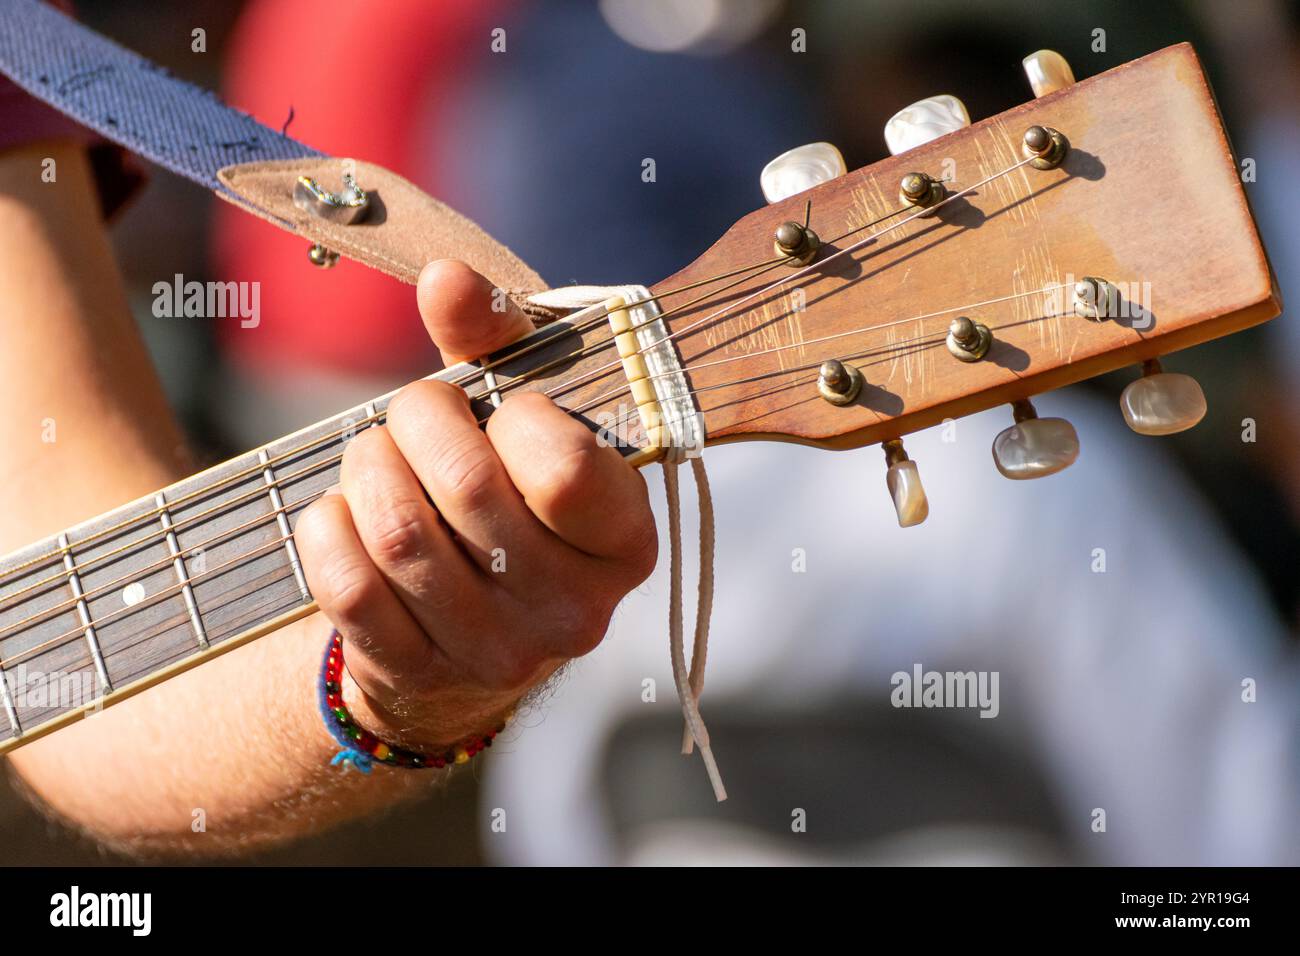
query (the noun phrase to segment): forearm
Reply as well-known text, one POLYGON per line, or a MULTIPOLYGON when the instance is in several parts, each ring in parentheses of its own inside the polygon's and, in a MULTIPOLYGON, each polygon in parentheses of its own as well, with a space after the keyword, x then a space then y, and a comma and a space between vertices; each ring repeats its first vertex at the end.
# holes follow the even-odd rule
POLYGON ((36 795, 58 817, 116 849, 140 855, 235 853, 301 836, 382 808, 431 786, 447 771, 406 771, 377 766, 369 776, 329 763, 339 749, 326 732, 316 705, 315 684, 329 627, 320 615, 314 615, 14 753, 13 760, 36 795))
MULTIPOLYGON (((89 175, 79 147, 44 144, 0 154, 0 378, 7 412, 0 422, 0 552, 16 548, 173 481, 189 470, 183 443, 131 317, 97 212, 89 175), (56 162, 56 182, 41 182, 41 161, 48 156, 56 162)), ((177 846, 214 852, 291 836, 390 802, 428 781, 423 774, 378 770, 369 779, 328 766, 334 747, 315 709, 314 681, 329 626, 317 615, 16 752, 11 760, 31 789, 58 816, 108 842, 151 849, 177 846)))

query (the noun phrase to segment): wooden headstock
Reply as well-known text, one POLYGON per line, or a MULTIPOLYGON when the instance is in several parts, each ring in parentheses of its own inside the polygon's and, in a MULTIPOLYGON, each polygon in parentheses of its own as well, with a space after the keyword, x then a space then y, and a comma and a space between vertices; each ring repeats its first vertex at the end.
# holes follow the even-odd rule
POLYGON ((774 232, 786 220, 801 222, 811 201, 811 227, 826 243, 806 270, 777 265, 684 309, 672 303, 668 323, 702 413, 709 443, 761 437, 843 449, 888 440, 942 421, 1017 400, 1236 331, 1279 314, 1280 300, 1206 79, 1191 45, 1183 43, 1157 52, 764 208, 740 220, 698 260, 654 288, 656 294, 736 271, 773 257, 774 232), (950 177, 948 195, 993 176, 982 187, 902 224, 916 209, 868 226, 902 207, 899 181, 911 171, 950 177), (1072 282, 1087 275, 1105 278, 1121 291, 1120 317, 1096 322, 1075 314, 1072 282), (995 176, 1023 159, 1022 136, 1035 123, 1064 133, 1070 149, 1057 169, 1028 166, 995 176), (818 365, 831 357, 862 370, 866 383, 852 403, 838 407, 818 395, 818 365), (995 339, 985 358, 971 363, 956 360, 945 344, 950 322, 962 314, 989 327, 995 339), (873 232, 882 233, 873 244, 835 256, 873 232))

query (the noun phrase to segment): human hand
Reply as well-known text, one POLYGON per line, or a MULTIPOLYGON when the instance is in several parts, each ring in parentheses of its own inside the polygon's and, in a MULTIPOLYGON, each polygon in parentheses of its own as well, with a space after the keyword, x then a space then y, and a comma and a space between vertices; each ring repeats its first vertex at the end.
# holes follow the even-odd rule
MULTIPOLYGON (((347 668, 355 684, 344 695, 358 722, 381 739, 416 749, 431 749, 489 729, 516 701, 568 660, 591 651, 602 639, 616 603, 652 572, 657 554, 657 537, 643 479, 613 448, 599 444, 592 432, 539 393, 509 395, 492 415, 485 430, 477 426, 463 390, 445 383, 422 380, 405 388, 390 402, 386 426, 362 430, 346 445, 338 490, 316 501, 300 516, 295 534, 306 577, 319 606, 344 637, 347 668)), ((416 289, 421 314, 447 365, 500 349, 533 330, 530 320, 511 305, 505 313, 492 311, 489 282, 457 261, 438 261, 425 266, 416 289)))

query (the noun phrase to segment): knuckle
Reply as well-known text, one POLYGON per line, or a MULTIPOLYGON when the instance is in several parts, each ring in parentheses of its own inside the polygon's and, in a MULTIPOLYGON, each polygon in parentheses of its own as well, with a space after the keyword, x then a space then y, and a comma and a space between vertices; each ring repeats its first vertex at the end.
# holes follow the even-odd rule
POLYGON ((561 511, 571 508, 590 498, 600 471, 599 455, 603 452, 593 441, 574 444, 542 465, 542 472, 536 493, 542 498, 541 504, 550 510, 561 511))
POLYGON ((374 512, 367 535, 368 549, 374 559, 382 565, 400 565, 420 558, 427 547, 429 536, 429 516, 422 505, 408 500, 385 501, 374 512))
POLYGON ((437 458, 434 468, 437 478, 437 490, 435 500, 462 511, 476 511, 485 507, 494 495, 497 473, 495 457, 485 442, 476 437, 458 441, 448 446, 437 458))
POLYGON ((511 413, 527 413, 530 409, 535 410, 548 407, 555 404, 551 398, 542 392, 538 391, 531 392, 518 392, 508 397, 502 404, 501 408, 506 410, 507 406, 511 413))
POLYGON ((356 620, 376 601, 380 594, 382 583, 372 565, 360 555, 351 554, 330 556, 317 570, 316 581, 313 593, 319 605, 334 622, 356 620))

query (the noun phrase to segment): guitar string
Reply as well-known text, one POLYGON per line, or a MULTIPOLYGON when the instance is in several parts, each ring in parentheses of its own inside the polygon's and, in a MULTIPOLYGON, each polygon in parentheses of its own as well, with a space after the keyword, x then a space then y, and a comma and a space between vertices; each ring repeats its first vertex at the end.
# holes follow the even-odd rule
MULTIPOLYGON (((844 354, 845 359, 871 358, 882 357, 872 364, 892 360, 896 353, 910 353, 946 343, 946 335, 940 330, 936 339, 934 331, 894 342, 874 351, 864 349, 844 354)), ((702 392, 731 387, 773 377, 820 368, 825 358, 802 365, 773 369, 750 376, 692 388, 690 394, 697 395, 702 392)), ((610 400, 630 391, 630 385, 601 395, 581 406, 566 410, 573 414, 581 414, 610 400)), ((689 366, 688 370, 723 364, 763 354, 802 348, 804 343, 797 343, 711 363, 689 366)), ((989 326, 992 332, 1022 324, 1073 315, 1072 310, 1053 313, 1049 312, 1028 320, 1020 320, 989 326)), ((639 409, 633 408, 623 414, 613 425, 624 424, 631 420, 631 416, 639 414, 639 409)), ((718 410, 728 404, 735 404, 733 400, 720 405, 698 409, 700 414, 718 410)), ((783 384, 773 391, 805 386, 797 381, 783 384)), ((1042 290, 1032 290, 1006 299, 1037 294, 1042 290)), ((960 307, 949 311, 961 311, 968 307, 960 307)), ((651 378, 673 373, 662 373, 651 378)), ((903 322, 918 321, 910 319, 903 322)))
MULTIPOLYGON (((282 535, 222 564, 189 577, 185 582, 170 586, 135 604, 121 608, 99 618, 90 618, 89 622, 25 650, 11 658, 0 657, 0 669, 14 665, 46 651, 84 638, 88 628, 97 628, 114 619, 130 617, 162 601, 182 594, 187 586, 202 578, 207 578, 232 567, 255 560, 262 552, 273 553, 295 537, 292 532, 286 536, 282 535)), ((704 392, 751 382, 775 376, 815 369, 822 363, 814 362, 803 366, 770 370, 756 375, 691 389, 688 394, 697 395, 704 392)), ((281 512, 287 515, 295 509, 305 508, 324 494, 323 490, 261 517, 249 523, 255 527, 264 526, 276 520, 281 512)), ((884 355, 907 348, 909 342, 924 340, 924 335, 871 352, 861 352, 854 355, 884 355)), ((1036 289, 991 301, 1001 301, 1042 293, 1044 289, 1036 289)), ((631 391, 629 385, 594 401, 598 403, 631 391)), ((942 345, 943 339, 937 339, 929 343, 910 347, 909 351, 942 345)), ((27 626, 35 618, 47 614, 47 611, 7 628, 6 631, 27 626)), ((326 466, 342 458, 338 455, 309 467, 313 469, 326 466)), ((939 312, 927 314, 927 317, 962 310, 970 306, 959 306, 939 312)), ((165 568, 174 559, 170 556, 157 564, 157 571, 165 568)), ((1034 321, 1071 314, 1064 312, 1044 315, 1034 321)), ((586 406, 565 410, 572 414, 581 414, 586 406)), ((785 383, 781 388, 791 388, 799 386, 801 382, 785 383)), ((218 610, 226 605, 216 604, 208 613, 218 610)), ((13 636, 0 631, 0 639, 13 636)), ((875 327, 869 327, 858 332, 872 332, 875 327)), ((800 345, 791 345, 784 348, 798 348, 800 345)), ((1012 322, 994 328, 1004 328, 1012 322)), ((483 426, 485 419, 476 423, 483 426)), ((74 600, 70 603, 74 606, 79 602, 74 600)), ((43 621, 52 619, 44 616, 43 621)), ((83 597, 90 597, 90 591, 83 597)))
MULTIPOLYGON (((1068 288, 1070 283, 1061 283, 942 309, 916 316, 714 361, 689 365, 685 371, 694 371, 793 349, 915 322, 960 311, 968 311, 1016 299, 1046 294, 1068 288)), ((242 503, 261 499, 273 485, 281 492, 290 483, 340 460, 343 455, 337 455, 281 476, 273 476, 271 483, 259 486, 207 510, 174 522, 170 527, 135 540, 128 545, 83 563, 82 568, 138 546, 152 547, 165 543, 171 535, 242 503)), ((86 591, 80 598, 71 598, 42 611, 41 615, 57 615, 76 606, 79 600, 88 600, 110 592, 125 584, 173 564, 175 559, 203 551, 238 535, 244 531, 276 519, 286 508, 280 507, 199 543, 182 549, 152 564, 86 591)), ((571 414, 580 414, 631 391, 631 385, 624 385, 576 407, 565 410, 571 414)), ((0 629, 0 640, 28 625, 39 622, 29 618, 0 629)), ((40 582, 62 586, 67 580, 67 569, 40 582)), ((810 365, 777 370, 772 375, 819 366, 820 360, 810 365)), ((891 344, 884 354, 913 340, 906 339, 891 344)), ((675 375, 673 370, 648 376, 653 379, 675 375)), ((617 424, 621 424, 631 418, 625 414, 617 424)), ((14 594, 6 599, 12 609, 14 594)), ((481 427, 487 419, 475 421, 481 427)), ((562 385, 551 391, 563 391, 562 385)), ((373 417, 376 424, 382 414, 373 417)))
MULTIPOLYGON (((921 315, 872 326, 867 329, 855 329, 810 339, 788 345, 777 346, 709 362, 697 362, 684 369, 691 372, 797 348, 801 348, 864 333, 907 324, 956 312, 970 311, 1010 300, 1048 293, 1073 287, 1071 283, 1062 283, 936 311, 921 315)), ((670 370, 646 376, 651 380, 677 375, 675 371, 670 370)))
MULTIPOLYGON (((1032 161, 1032 156, 1017 163, 998 173, 995 173, 982 180, 962 189, 948 196, 933 206, 919 211, 892 226, 888 227, 834 253, 830 256, 826 257, 818 262, 797 271, 796 272, 750 294, 741 299, 737 302, 725 307, 710 315, 691 323, 682 329, 668 335, 664 338, 641 347, 637 353, 641 353, 657 345, 679 337, 709 322, 714 321, 723 316, 732 309, 764 294, 774 290, 790 282, 808 275, 813 272, 818 270, 826 264, 838 258, 875 241, 878 236, 897 228, 917 218, 924 216, 931 216, 940 207, 967 194, 999 176, 1006 175, 1022 167, 1032 161)), ((857 331, 857 334, 876 330, 878 328, 882 328, 918 320, 915 318, 911 318, 883 324, 857 331)), ((949 312, 974 307, 967 305, 941 311, 937 313, 931 313, 925 314, 928 316, 939 314, 945 314, 949 312)), ((549 391, 548 394, 552 391, 561 390, 574 387, 576 383, 573 381, 562 384, 549 391)), ((249 474, 255 474, 258 470, 265 471, 269 463, 263 462, 256 468, 249 468, 249 474)), ((613 336, 599 343, 598 347, 603 350, 609 347, 612 343, 613 336)), ((616 362, 597 370, 598 373, 602 371, 618 368, 621 364, 621 358, 620 361, 616 362)), ((31 619, 30 618, 25 621, 19 622, 8 630, 27 626, 31 619)), ((121 609, 117 612, 113 612, 110 616, 114 616, 128 610, 131 610, 140 605, 134 605, 130 607, 121 609)), ((278 515, 278 512, 273 512, 271 515, 263 516, 263 523, 272 519, 278 515)), ((630 391, 630 384, 614 393, 619 394, 630 391)), ((517 385, 526 380, 522 375, 519 379, 512 380, 512 383, 517 385)), ((184 585, 178 585, 172 593, 179 593, 184 590, 184 585)), ((1024 295, 1040 294, 1043 290, 1031 290, 1024 295)), ((268 484, 268 489, 274 484, 279 484, 279 479, 273 479, 268 484)), ((265 493, 267 489, 258 488, 257 491, 258 495, 265 493)), ((655 296, 642 301, 653 301, 659 297, 655 296)), ((1009 297, 1004 297, 1000 300, 989 300, 992 301, 1003 301, 1007 298, 1013 298, 1017 296, 1011 296, 1009 297)), ((231 503, 226 503, 217 509, 229 507, 231 503)), ((78 631, 74 631, 62 636, 76 635, 78 631)), ((63 575, 56 575, 54 579, 57 580, 63 577, 63 575)), ((843 334, 829 337, 829 338, 842 337, 843 334)), ((348 429, 342 429, 339 434, 345 433, 348 429)), ((372 420, 377 420, 379 416, 372 416, 372 420)), ((655 316, 654 321, 663 317, 661 316, 655 316)), ((172 557, 169 555, 169 561, 164 563, 171 563, 172 557)), ((746 281, 753 276, 748 276, 742 281, 746 281)), ((737 270, 736 274, 748 270, 737 270)), ((571 361, 572 357, 566 357, 566 361, 571 361)), ((163 510, 159 509, 156 513, 161 514, 163 510)), ((166 530, 164 529, 162 536, 166 535, 166 530)), ((0 660, 0 667, 5 665, 0 660)), ((281 458, 291 453, 285 453, 281 458)), ((74 606, 77 602, 75 600, 72 603, 74 606)), ((859 227, 858 231, 866 227, 859 227)), ((892 218, 892 216, 882 217, 885 218, 892 218)), ((79 542, 80 545, 87 542, 79 542)), ((784 261, 782 260, 775 260, 778 262, 784 261)), ((323 439, 318 439, 318 443, 323 439)), ((712 364, 721 364, 719 363, 709 363, 712 364)), ((495 392, 500 389, 494 389, 495 392)), ((978 306, 979 302, 974 305, 978 306)))
MULTIPOLYGON (((320 437, 305 445, 287 451, 167 502, 142 514, 97 531, 75 543, 82 548, 114 533, 147 522, 198 497, 203 497, 264 471, 282 461, 306 453, 308 449, 328 442, 357 426, 377 421, 377 415, 368 417, 320 437)), ((628 327, 632 330, 671 317, 711 297, 716 296, 758 276, 775 266, 787 263, 790 257, 782 256, 720 274, 625 304, 621 308, 630 309, 739 275, 741 279, 628 327)), ((450 384, 461 386, 485 382, 487 372, 545 345, 553 344, 572 334, 588 331, 605 323, 609 316, 609 309, 555 335, 532 341, 509 354, 475 367, 473 373, 450 384)), ((149 535, 80 563, 75 562, 72 571, 79 573, 150 540, 149 535)), ((60 549, 27 560, 6 570, 3 574, 11 580, 30 566, 61 561, 64 551, 60 549)), ((912 207, 905 206, 850 229, 827 241, 831 244, 902 214, 912 207)), ((68 568, 62 567, 58 571, 5 597, 3 601, 12 601, 46 584, 64 581, 68 568)), ((551 367, 571 361, 579 355, 563 357, 492 391, 506 391, 512 383, 526 383, 551 367)), ((601 351, 613 342, 613 336, 594 345, 601 351)), ((190 520, 202 517, 204 512, 190 520)))

